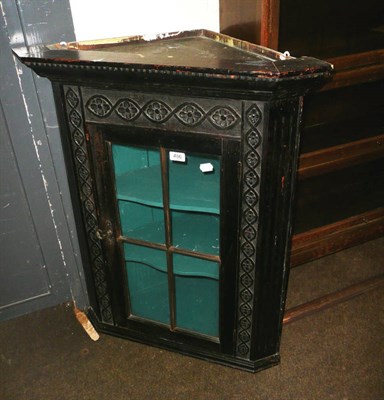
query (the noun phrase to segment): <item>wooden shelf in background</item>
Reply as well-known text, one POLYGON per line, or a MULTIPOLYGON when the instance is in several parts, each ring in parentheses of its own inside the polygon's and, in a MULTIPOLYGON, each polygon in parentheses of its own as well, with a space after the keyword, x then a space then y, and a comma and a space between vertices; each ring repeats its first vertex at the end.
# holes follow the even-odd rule
POLYGON ((286 324, 296 321, 300 319, 331 307, 340 303, 344 302, 384 284, 384 274, 382 274, 366 280, 329 294, 291 308, 286 311, 283 319, 283 323, 286 324))
POLYGON ((299 265, 321 257, 384 235, 384 206, 362 214, 345 219, 340 221, 298 234, 293 236, 291 254, 291 267, 299 265))
POLYGON ((384 78, 384 49, 372 51, 327 59, 327 61, 334 65, 335 73, 331 81, 322 87, 320 91, 329 90, 353 85, 378 80, 384 78))
POLYGON ((311 152, 305 153, 300 156, 298 173, 299 175, 299 179, 303 179, 314 176, 333 171, 334 170, 349 167, 364 162, 384 157, 384 134, 339 145, 311 152))

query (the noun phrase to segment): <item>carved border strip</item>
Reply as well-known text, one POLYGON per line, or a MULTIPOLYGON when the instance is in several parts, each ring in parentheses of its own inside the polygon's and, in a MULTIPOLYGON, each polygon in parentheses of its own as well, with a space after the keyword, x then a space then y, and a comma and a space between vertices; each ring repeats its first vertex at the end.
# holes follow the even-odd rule
POLYGON ((102 321, 108 323, 113 323, 113 318, 106 277, 105 269, 105 262, 101 244, 97 236, 98 223, 96 213, 96 209, 87 149, 82 113, 81 99, 78 87, 63 86, 64 93, 66 113, 71 141, 72 151, 80 196, 83 216, 87 234, 88 245, 94 282, 100 310, 102 321))
POLYGON ((251 342, 253 319, 253 314, 255 275, 255 266, 259 205, 259 197, 262 143, 262 135, 259 128, 262 118, 262 113, 257 104, 253 104, 244 109, 244 135, 242 145, 243 181, 240 244, 239 270, 238 291, 238 309, 236 353, 239 358, 250 359, 251 342))

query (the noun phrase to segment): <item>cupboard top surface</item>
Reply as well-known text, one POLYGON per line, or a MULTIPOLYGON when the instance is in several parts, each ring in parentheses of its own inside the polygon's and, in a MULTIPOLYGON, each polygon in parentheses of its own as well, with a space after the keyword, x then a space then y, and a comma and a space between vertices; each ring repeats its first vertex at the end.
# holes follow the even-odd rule
POLYGON ((148 36, 140 36, 90 41, 52 44, 52 45, 13 49, 21 60, 32 67, 74 68, 107 69, 114 68, 118 70, 133 73, 149 74, 158 73, 187 76, 201 76, 215 78, 258 80, 272 80, 314 78, 330 74, 332 68, 331 64, 309 57, 295 58, 269 49, 206 30, 200 30, 148 36))

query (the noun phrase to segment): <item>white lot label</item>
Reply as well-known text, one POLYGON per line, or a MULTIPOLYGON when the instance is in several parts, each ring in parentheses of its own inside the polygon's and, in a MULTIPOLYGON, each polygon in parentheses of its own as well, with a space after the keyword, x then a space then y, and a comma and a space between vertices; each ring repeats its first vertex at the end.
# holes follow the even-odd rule
POLYGON ((185 153, 180 152, 176 152, 170 151, 169 154, 169 158, 171 161, 182 162, 186 162, 186 157, 185 153))
POLYGON ((210 163, 202 163, 201 165, 200 163, 200 168, 201 172, 205 173, 210 172, 212 172, 214 169, 213 165, 210 163))

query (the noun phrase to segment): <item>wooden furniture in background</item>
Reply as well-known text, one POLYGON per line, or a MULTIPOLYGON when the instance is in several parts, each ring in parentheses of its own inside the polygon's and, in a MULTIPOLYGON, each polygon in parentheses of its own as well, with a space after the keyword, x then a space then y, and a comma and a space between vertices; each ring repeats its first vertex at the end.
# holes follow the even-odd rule
MULTIPOLYGON (((384 4, 383 0, 368 0, 363 3, 346 0, 331 1, 283 0, 220 0, 220 25, 223 33, 281 51, 288 51, 294 56, 309 55, 325 59, 335 66, 335 76, 316 93, 306 97, 304 107, 301 149, 298 174, 298 190, 296 196, 296 215, 294 220, 291 256, 291 267, 384 235, 384 4)), ((284 321, 289 322, 348 299, 384 283, 384 274, 288 310, 284 321)))
POLYGON ((378 237, 384 233, 384 64, 384 2, 380 0, 367 0, 364 4, 342 0, 336 2, 329 0, 318 2, 303 0, 240 0, 236 2, 229 0, 220 0, 221 32, 281 51, 289 51, 293 56, 308 55, 325 59, 335 65, 335 77, 319 91, 306 98, 304 109, 298 188, 292 252, 292 264, 297 265, 356 244, 378 237))

